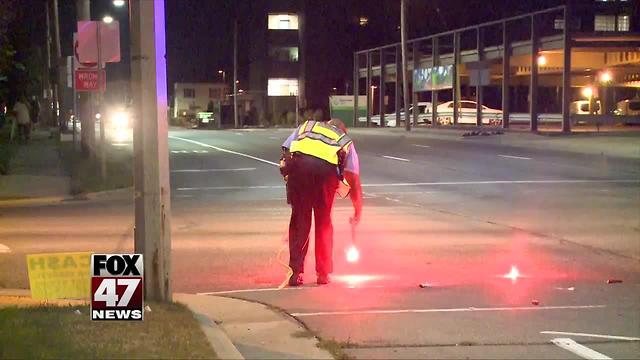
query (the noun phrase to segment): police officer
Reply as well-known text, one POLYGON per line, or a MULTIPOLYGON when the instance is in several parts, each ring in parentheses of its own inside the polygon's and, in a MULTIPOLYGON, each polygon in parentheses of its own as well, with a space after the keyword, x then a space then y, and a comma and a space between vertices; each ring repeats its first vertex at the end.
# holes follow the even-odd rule
POLYGON ((289 230, 290 267, 294 273, 289 281, 289 286, 298 286, 303 285, 304 261, 308 248, 312 211, 315 219, 315 248, 317 283, 321 285, 330 283, 329 275, 333 270, 333 228, 331 218, 331 212, 337 188, 340 182, 345 180, 351 188, 350 197, 355 210, 351 221, 356 224, 360 221, 362 206, 362 193, 359 176, 359 161, 353 142, 346 133, 346 128, 343 122, 338 119, 334 119, 328 122, 308 120, 296 129, 283 144, 283 161, 281 161, 281 170, 287 181, 287 196, 292 208, 289 230))

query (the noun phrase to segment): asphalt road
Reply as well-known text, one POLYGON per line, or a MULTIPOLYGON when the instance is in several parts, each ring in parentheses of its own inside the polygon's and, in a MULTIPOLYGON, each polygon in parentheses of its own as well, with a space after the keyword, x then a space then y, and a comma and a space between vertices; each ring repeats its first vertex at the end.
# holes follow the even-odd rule
MULTIPOLYGON (((277 259, 287 260, 285 236, 290 209, 286 205, 284 187, 276 166, 280 145, 291 129, 219 131, 173 129, 170 134, 174 291, 222 295, 254 300, 282 308, 325 338, 343 342, 351 355, 363 358, 593 358, 592 350, 613 358, 631 358, 640 355, 640 154, 640 139, 636 136, 591 139, 531 138, 513 134, 467 138, 451 133, 436 135, 383 130, 352 130, 360 158, 365 195, 364 218, 356 233, 362 259, 356 265, 345 262, 344 251, 351 239, 348 218, 352 211, 348 200, 337 199, 334 211, 336 273, 330 286, 315 287, 313 245, 307 259, 306 286, 300 289, 273 290, 284 279, 285 269, 277 259), (566 349, 550 341, 561 338, 573 339, 560 341, 566 349), (606 284, 613 278, 623 283, 606 284)), ((12 251, 0 255, 0 269, 16 269, 0 275, 0 287, 25 286, 24 253, 68 251, 132 251, 133 211, 129 201, 116 200, 38 207, 0 208, 0 242, 12 251)))

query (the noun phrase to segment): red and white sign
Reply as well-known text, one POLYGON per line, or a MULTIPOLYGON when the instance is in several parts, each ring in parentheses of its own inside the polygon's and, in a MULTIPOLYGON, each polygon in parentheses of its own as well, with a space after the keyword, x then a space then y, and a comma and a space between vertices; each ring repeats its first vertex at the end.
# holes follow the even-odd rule
POLYGON ((91 320, 143 320, 144 314, 143 283, 143 254, 92 254, 91 261, 91 320))
POLYGON ((98 61, 98 49, 97 44, 100 43, 101 54, 101 59, 102 63, 113 62, 119 62, 121 57, 120 54, 120 42, 119 21, 114 21, 111 23, 105 23, 101 21, 77 21, 77 42, 74 46, 77 58, 81 64, 94 64, 93 67, 98 61), (98 26, 100 30, 100 39, 97 38, 98 32, 98 26))
MULTIPOLYGON (((76 91, 81 91, 88 92, 86 91, 94 92, 98 91, 98 74, 97 70, 93 69, 75 69, 75 75, 76 91)), ((102 70, 101 78, 102 90, 104 91, 106 87, 106 74, 105 70, 102 70)))

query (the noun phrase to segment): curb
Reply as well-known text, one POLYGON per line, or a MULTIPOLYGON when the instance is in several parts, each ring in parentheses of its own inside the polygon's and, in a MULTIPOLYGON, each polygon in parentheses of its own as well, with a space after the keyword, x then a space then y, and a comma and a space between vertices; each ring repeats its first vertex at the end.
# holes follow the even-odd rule
POLYGON ((174 296, 174 302, 178 302, 186 306, 189 310, 193 312, 195 317, 198 321, 210 345, 214 350, 217 356, 222 359, 244 360, 244 357, 230 339, 226 333, 214 320, 198 311, 192 304, 189 304, 188 298, 192 296, 199 296, 197 295, 177 293, 174 296))
POLYGON ((112 198, 125 198, 124 194, 129 198, 133 199, 133 187, 128 187, 128 188, 100 191, 102 192, 83 193, 75 195, 42 197, 27 198, 13 199, 0 199, 0 207, 14 207, 34 205, 43 205, 58 204, 68 202, 76 202, 94 200, 102 200, 112 198))

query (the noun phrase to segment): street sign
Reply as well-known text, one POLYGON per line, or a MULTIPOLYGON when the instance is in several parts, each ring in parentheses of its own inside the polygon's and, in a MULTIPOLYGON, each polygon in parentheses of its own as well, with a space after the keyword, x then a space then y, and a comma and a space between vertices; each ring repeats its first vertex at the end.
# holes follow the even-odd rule
POLYGON ((100 42, 101 54, 101 59, 103 63, 120 61, 120 42, 119 21, 114 21, 108 24, 101 21, 78 21, 77 43, 73 47, 80 63, 97 63, 98 59, 97 43, 100 42), (100 27, 100 39, 97 39, 98 27, 100 27))
POLYGON ((31 295, 33 299, 42 300, 68 298, 81 299, 85 299, 90 295, 89 269, 91 253, 85 252, 78 253, 63 253, 33 254, 27 255, 27 264, 31 295))
MULTIPOLYGON (((75 71, 76 91, 90 92, 94 92, 98 91, 98 74, 97 70, 93 69, 78 69, 75 71)), ((102 90, 105 90, 106 86, 106 74, 105 70, 102 70, 101 79, 102 90)))

